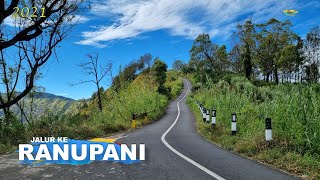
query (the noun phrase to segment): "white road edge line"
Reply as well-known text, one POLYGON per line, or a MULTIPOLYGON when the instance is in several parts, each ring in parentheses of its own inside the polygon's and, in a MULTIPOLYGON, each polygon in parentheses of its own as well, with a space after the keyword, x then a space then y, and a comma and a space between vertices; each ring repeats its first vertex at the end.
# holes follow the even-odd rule
POLYGON ((185 94, 177 103, 178 113, 176 118, 174 122, 161 137, 161 141, 173 152, 179 156, 195 166, 208 174, 213 177, 219 180, 225 180, 225 179, 203 166, 191 159, 181 153, 175 149, 167 142, 165 138, 166 136, 171 130, 174 127, 178 120, 180 116, 180 110, 179 103, 185 98, 189 91, 189 85, 187 81, 186 83, 188 88, 186 93, 185 94))

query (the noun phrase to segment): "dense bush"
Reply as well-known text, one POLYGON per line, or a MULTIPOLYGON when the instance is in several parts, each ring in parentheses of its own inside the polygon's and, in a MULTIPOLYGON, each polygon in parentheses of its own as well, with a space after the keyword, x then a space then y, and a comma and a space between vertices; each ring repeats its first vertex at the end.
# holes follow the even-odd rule
POLYGON ((10 115, 5 118, 10 118, 10 124, 5 123, 5 120, 3 119, 0 120, 0 144, 3 143, 3 144, 16 145, 25 142, 26 138, 27 140, 27 135, 25 127, 12 115, 10 115))

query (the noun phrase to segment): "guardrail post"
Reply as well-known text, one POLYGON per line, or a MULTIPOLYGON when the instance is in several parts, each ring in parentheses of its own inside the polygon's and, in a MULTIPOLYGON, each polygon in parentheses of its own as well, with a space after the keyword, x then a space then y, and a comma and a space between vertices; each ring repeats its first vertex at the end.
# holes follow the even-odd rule
POLYGON ((212 127, 215 127, 216 123, 216 111, 213 107, 212 112, 212 127))
POLYGON ((237 130, 236 123, 236 113, 233 113, 232 116, 231 129, 231 133, 232 135, 236 135, 237 130))
POLYGON ((135 114, 132 114, 132 122, 131 126, 134 130, 136 127, 136 118, 135 114))
POLYGON ((272 123, 271 125, 272 121, 271 118, 266 118, 265 121, 265 133, 266 141, 270 141, 273 140, 272 135, 272 123))
POLYGON ((210 113, 209 109, 206 109, 206 123, 209 123, 210 121, 210 113))

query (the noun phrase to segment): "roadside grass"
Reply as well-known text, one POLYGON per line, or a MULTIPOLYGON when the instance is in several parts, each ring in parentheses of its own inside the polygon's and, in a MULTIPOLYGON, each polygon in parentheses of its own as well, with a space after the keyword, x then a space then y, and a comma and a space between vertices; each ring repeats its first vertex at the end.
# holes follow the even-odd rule
POLYGON ((4 154, 15 151, 17 147, 16 145, 6 144, 0 144, 0 154, 4 154))
POLYGON ((131 129, 132 115, 134 113, 138 114, 147 112, 147 120, 142 117, 137 119, 137 126, 138 128, 151 123, 159 119, 164 114, 170 99, 173 99, 179 95, 183 87, 183 80, 173 71, 167 73, 167 80, 165 85, 168 89, 170 93, 168 96, 162 95, 157 92, 157 84, 153 76, 148 74, 142 73, 125 88, 121 89, 120 92, 108 91, 104 94, 103 111, 99 112, 95 101, 91 101, 88 107, 81 109, 79 113, 71 116, 64 116, 60 118, 49 113, 25 126, 19 126, 24 138, 17 141, 11 141, 14 139, 19 139, 21 136, 13 130, 9 132, 10 136, 6 136, 3 131, 0 130, 0 136, 5 138, 0 141, 0 154, 13 151, 19 143, 26 143, 33 137, 46 137, 48 136, 59 137, 63 136, 72 139, 88 139, 98 137, 108 136, 115 133, 126 131, 131 129), (5 140, 6 138, 6 143, 1 143, 5 140))
POLYGON ((234 77, 227 81, 220 81, 216 84, 206 87, 202 87, 192 92, 188 99, 188 103, 196 117, 197 121, 197 127, 200 134, 210 141, 226 149, 247 157, 251 158, 288 172, 306 179, 320 179, 320 113, 320 105, 319 86, 313 85, 308 86, 300 85, 279 85, 256 87, 244 78, 240 77, 234 77), (195 103, 196 99, 210 109, 214 107, 217 111, 217 124, 215 128, 211 128, 211 124, 207 124, 202 121, 201 114, 195 103), (265 138, 265 117, 272 117, 273 133, 273 140, 271 144, 266 143, 265 138), (231 136, 231 113, 237 112, 237 136, 231 136))

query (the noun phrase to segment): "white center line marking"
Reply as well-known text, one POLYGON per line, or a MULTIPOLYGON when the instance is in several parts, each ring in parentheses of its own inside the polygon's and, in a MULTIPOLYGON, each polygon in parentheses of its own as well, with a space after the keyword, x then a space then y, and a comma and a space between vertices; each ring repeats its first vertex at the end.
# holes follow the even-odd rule
POLYGON ((187 87, 187 91, 185 94, 177 103, 178 113, 176 118, 174 122, 161 137, 161 141, 173 152, 179 156, 195 166, 208 174, 213 177, 219 180, 225 180, 225 179, 203 166, 191 159, 181 153, 175 149, 167 142, 165 138, 166 136, 171 130, 174 127, 178 120, 180 116, 180 110, 179 103, 185 98, 189 91, 189 86, 188 82, 186 82, 188 89, 187 87))

